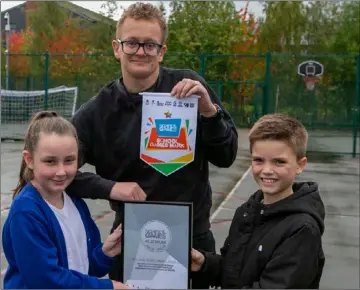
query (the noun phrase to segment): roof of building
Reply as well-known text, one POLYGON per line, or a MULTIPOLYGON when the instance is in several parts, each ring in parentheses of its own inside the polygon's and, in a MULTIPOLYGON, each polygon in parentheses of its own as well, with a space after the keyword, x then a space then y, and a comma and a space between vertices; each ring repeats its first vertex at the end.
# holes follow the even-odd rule
MULTIPOLYGON (((103 15, 92 11, 77 5, 69 1, 56 1, 57 4, 62 7, 66 9, 67 9, 73 13, 78 15, 84 19, 85 19, 92 22, 109 22, 107 23, 112 24, 116 21, 103 15)), ((1 14, 12 10, 16 8, 20 8, 25 7, 25 6, 28 1, 25 1, 25 2, 18 5, 12 7, 3 11, 1 11, 1 14)))

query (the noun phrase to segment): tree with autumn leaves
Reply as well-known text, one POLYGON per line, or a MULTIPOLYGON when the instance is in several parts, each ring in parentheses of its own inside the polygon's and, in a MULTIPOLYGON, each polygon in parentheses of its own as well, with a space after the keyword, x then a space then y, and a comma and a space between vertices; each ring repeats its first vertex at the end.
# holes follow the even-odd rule
POLYGON ((9 44, 10 42, 9 51, 10 55, 9 60, 9 64, 10 64, 9 68, 10 74, 16 75, 20 77, 26 77, 29 73, 29 57, 23 55, 19 55, 27 51, 27 47, 29 39, 30 33, 28 32, 22 33, 24 32, 14 32, 9 35, 9 44))
MULTIPOLYGON (((238 111, 243 118, 250 117, 253 113, 254 105, 245 105, 251 100, 252 102, 255 91, 255 85, 248 81, 258 81, 265 73, 265 61, 263 57, 256 57, 255 55, 259 54, 261 50, 258 44, 262 25, 260 21, 256 19, 254 14, 248 11, 249 1, 247 1, 244 8, 239 9, 237 16, 239 20, 237 31, 238 36, 232 47, 232 53, 240 55, 238 56, 231 57, 230 78, 232 80, 243 82, 235 85, 231 91, 232 102, 230 106, 233 111, 238 111)), ((244 118, 242 122, 246 122, 244 118)))
MULTIPOLYGON (((56 56, 57 53, 63 54, 64 53, 71 55, 72 54, 86 53, 89 49, 88 43, 86 41, 86 28, 81 21, 75 18, 69 13, 55 2, 48 1, 42 2, 34 2, 28 1, 26 6, 27 24, 28 31, 31 31, 28 48, 28 52, 38 52, 42 53, 46 51, 50 54, 54 54, 49 63, 49 73, 51 77, 58 77, 66 75, 74 75, 80 70, 84 61, 81 57, 72 57, 56 56)), ((33 74, 40 74, 44 72, 44 58, 30 57, 33 74)))
MULTIPOLYGON (((10 35, 10 73, 14 76, 39 76, 44 74, 44 57, 41 55, 46 51, 51 54, 62 53, 66 53, 70 54, 77 53, 86 53, 88 49, 86 42, 82 41, 83 29, 76 20, 65 13, 65 11, 60 9, 55 2, 36 2, 28 1, 26 4, 26 18, 27 26, 26 31, 20 32, 12 32, 10 35), (26 56, 27 52, 30 56, 26 56)), ((49 69, 50 75, 56 77, 71 74, 77 72, 83 63, 80 59, 65 58, 62 56, 52 58, 49 69)))

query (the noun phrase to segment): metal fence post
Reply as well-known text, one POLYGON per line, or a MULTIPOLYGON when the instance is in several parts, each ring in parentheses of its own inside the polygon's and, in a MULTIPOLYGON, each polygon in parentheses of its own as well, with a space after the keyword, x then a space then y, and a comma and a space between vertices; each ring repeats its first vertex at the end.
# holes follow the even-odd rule
POLYGON ((219 85, 219 92, 218 96, 221 102, 223 101, 223 87, 224 83, 222 80, 219 85))
POLYGON ((354 102, 355 108, 354 106, 353 125, 353 145, 352 156, 354 157, 356 156, 357 146, 357 135, 359 127, 359 120, 360 114, 359 110, 360 100, 360 53, 356 58, 356 70, 355 91, 355 98, 354 102))
POLYGON ((31 90, 30 85, 30 77, 31 76, 27 75, 26 80, 26 90, 29 91, 31 90))
POLYGON ((266 115, 268 112, 269 97, 270 89, 271 63, 272 56, 270 51, 269 50, 266 54, 265 62, 266 61, 265 80, 264 89, 262 103, 262 115, 266 115))
POLYGON ((45 93, 44 98, 44 110, 48 110, 48 89, 49 85, 48 82, 49 64, 49 53, 47 52, 45 52, 45 62, 44 79, 44 89, 45 93))
POLYGON ((200 56, 200 75, 204 78, 205 78, 206 68, 206 55, 201 53, 200 56))
POLYGON ((258 86, 256 83, 254 86, 254 90, 253 105, 254 103, 253 108, 253 123, 255 123, 258 119, 259 118, 258 113, 258 86))

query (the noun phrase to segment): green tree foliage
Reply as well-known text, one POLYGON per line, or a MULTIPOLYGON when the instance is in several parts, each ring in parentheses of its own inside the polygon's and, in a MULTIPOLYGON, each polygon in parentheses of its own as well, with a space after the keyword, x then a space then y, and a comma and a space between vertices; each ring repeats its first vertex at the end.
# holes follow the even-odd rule
MULTIPOLYGON (((169 34, 167 45, 170 53, 176 52, 187 53, 214 53, 218 54, 231 52, 233 43, 235 42, 239 25, 239 20, 236 14, 235 6, 232 1, 211 1, 207 2, 199 1, 171 1, 170 6, 171 12, 168 20, 169 34)), ((223 78, 227 71, 228 61, 226 58, 216 57, 206 59, 206 78, 213 79, 223 78)), ((200 72, 201 70, 200 58, 196 57, 188 57, 184 56, 180 58, 176 56, 173 58, 169 57, 166 64, 178 67, 187 68, 200 72)))
POLYGON ((113 19, 119 12, 120 8, 117 1, 103 1, 100 14, 104 16, 104 21, 99 22, 95 25, 89 26, 88 32, 86 38, 92 52, 112 53, 112 49, 111 42, 115 37, 116 27, 117 21, 113 19))
POLYGON ((221 1, 217 2, 213 1, 206 2, 174 1, 170 3, 171 11, 168 24, 169 28, 169 33, 168 46, 170 51, 175 52, 188 52, 192 53, 196 52, 211 53, 228 53, 231 49, 232 44, 236 36, 234 33, 238 23, 234 3, 229 1, 221 1))
POLYGON ((341 2, 336 4, 332 10, 331 19, 332 23, 328 30, 332 29, 330 41, 327 43, 329 52, 342 55, 353 53, 353 57, 329 59, 324 61, 326 73, 323 79, 324 90, 328 90, 330 92, 326 98, 324 95, 324 101, 328 104, 326 112, 323 113, 327 115, 341 116, 341 122, 347 122, 352 120, 354 112, 353 110, 354 104, 355 88, 356 66, 356 57, 360 52, 360 3, 356 1, 350 2, 341 2))
POLYGON ((334 40, 334 34, 333 34, 337 27, 337 24, 334 17, 339 11, 339 2, 317 1, 319 2, 312 2, 305 6, 303 13, 306 19, 303 33, 302 44, 303 48, 302 53, 306 53, 315 54, 320 52, 323 53, 331 53, 332 51, 331 47, 334 40))
POLYGON ((259 44, 263 49, 265 51, 269 51, 281 53, 300 52, 301 48, 301 40, 305 30, 306 17, 304 13, 304 3, 300 1, 280 1, 278 2, 266 2, 264 5, 265 16, 265 21, 263 25, 259 44))

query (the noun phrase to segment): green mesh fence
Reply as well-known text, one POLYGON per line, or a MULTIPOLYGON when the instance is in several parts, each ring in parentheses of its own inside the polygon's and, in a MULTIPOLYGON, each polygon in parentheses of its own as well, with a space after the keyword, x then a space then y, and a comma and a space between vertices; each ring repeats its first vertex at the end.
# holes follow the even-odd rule
MULTIPOLYGON (((309 151, 360 154, 359 127, 359 107, 360 55, 300 55, 267 53, 254 55, 248 54, 191 54, 167 53, 162 65, 174 68, 194 70, 204 77, 233 117, 238 127, 249 127, 262 115, 274 112, 283 112, 295 117, 304 123, 309 132, 309 151), (304 82, 304 77, 298 74, 298 64, 311 60, 320 62, 324 68, 324 74, 320 77, 313 90, 308 90, 304 82)), ((112 54, 75 54, 44 54, 9 55, 10 68, 7 82, 3 60, 1 84, 3 89, 22 91, 44 90, 43 108, 49 108, 49 89, 61 86, 77 88, 76 109, 96 94, 108 82, 120 76, 119 64, 112 54)), ((12 118, 2 105, 2 129, 6 124, 6 120, 12 118)))

